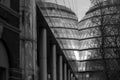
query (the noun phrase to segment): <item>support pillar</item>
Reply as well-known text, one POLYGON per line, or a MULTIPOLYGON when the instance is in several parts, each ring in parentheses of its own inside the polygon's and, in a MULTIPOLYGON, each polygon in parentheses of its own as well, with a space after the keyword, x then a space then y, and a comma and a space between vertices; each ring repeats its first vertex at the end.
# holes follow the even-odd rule
POLYGON ((52 64, 52 77, 53 79, 51 80, 57 80, 57 69, 56 65, 57 67, 56 62, 56 47, 55 43, 52 47, 52 53, 53 57, 52 64))
POLYGON ((69 70, 68 68, 68 80, 71 80, 70 68, 69 70))
POLYGON ((67 64, 65 62, 64 67, 64 80, 67 80, 67 64))
POLYGON ((40 37, 39 41, 40 39, 39 50, 39 80, 47 80, 47 30, 45 29, 43 29, 41 33, 39 39, 40 37))
POLYGON ((71 73, 71 78, 70 76, 71 80, 73 80, 73 73, 71 73))
POLYGON ((59 58, 59 80, 63 80, 63 57, 61 55, 59 58))

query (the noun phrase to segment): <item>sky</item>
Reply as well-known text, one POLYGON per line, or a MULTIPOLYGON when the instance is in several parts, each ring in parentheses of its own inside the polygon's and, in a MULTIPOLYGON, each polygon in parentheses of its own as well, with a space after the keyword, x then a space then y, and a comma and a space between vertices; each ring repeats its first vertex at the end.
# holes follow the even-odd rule
POLYGON ((77 14, 79 21, 82 19, 89 8, 90 6, 90 0, 77 0, 78 11, 77 14))

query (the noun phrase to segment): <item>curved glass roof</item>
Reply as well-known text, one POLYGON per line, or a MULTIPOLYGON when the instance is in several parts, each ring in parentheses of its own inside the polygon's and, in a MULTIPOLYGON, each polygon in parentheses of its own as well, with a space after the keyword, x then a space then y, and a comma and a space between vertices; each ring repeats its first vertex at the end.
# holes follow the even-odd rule
POLYGON ((43 2, 43 4, 44 5, 40 6, 41 10, 44 15, 47 22, 59 44, 65 55, 68 61, 70 61, 74 60, 73 62, 69 62, 74 71, 77 71, 78 69, 77 62, 76 64, 75 60, 79 60, 79 51, 78 51, 80 47, 79 37, 79 33, 77 25, 78 24, 78 20, 77 17, 73 11, 72 13, 72 10, 66 7, 56 4, 47 2, 43 2))
POLYGON ((43 2, 47 2, 56 4, 64 6, 69 8, 76 13, 77 13, 77 8, 76 10, 77 6, 76 3, 77 5, 77 0, 40 0, 43 2))
POLYGON ((99 8, 89 11, 83 19, 83 20, 80 21, 78 27, 79 25, 80 42, 82 47, 80 48, 80 52, 82 53, 86 53, 85 58, 84 60, 80 60, 78 61, 79 67, 79 79, 90 80, 110 80, 114 78, 114 79, 118 80, 120 79, 118 74, 119 74, 118 72, 120 68, 119 63, 120 60, 118 59, 120 56, 117 54, 119 54, 120 46, 120 37, 119 30, 120 30, 118 26, 119 26, 119 20, 120 16, 118 14, 118 10, 116 10, 116 8, 112 6, 107 7, 99 8))
MULTIPOLYGON (((116 14, 116 15, 113 16, 113 14, 116 9, 112 6, 108 8, 108 7, 101 8, 104 13, 105 14, 101 14, 100 11, 102 11, 98 8, 99 9, 94 9, 94 7, 92 7, 93 10, 88 11, 85 16, 79 23, 77 26, 77 18, 76 16, 69 8, 55 4, 46 2, 42 6, 38 4, 42 11, 48 24, 51 29, 64 53, 67 58, 73 69, 79 76, 78 76, 80 80, 105 80, 113 77, 112 74, 113 74, 118 71, 119 71, 120 68, 118 63, 120 60, 118 60, 118 59, 120 55, 117 53, 119 53, 120 41, 120 35, 119 33, 120 31, 117 24, 120 17, 120 16, 116 14), (101 19, 104 22, 105 23, 101 25, 101 19), (103 15, 104 17, 104 19, 100 16, 103 15), (113 71, 114 69, 114 73, 113 71)), ((117 75, 116 75, 117 77, 119 76, 117 75)))

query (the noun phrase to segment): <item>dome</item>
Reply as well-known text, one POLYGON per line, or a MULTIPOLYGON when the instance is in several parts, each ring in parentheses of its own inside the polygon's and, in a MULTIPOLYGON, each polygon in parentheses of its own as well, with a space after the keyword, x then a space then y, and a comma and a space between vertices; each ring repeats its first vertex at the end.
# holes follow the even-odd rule
MULTIPOLYGON (((106 3, 107 0, 102 0, 100 1, 104 3, 102 5, 96 4, 90 8, 90 9, 86 14, 84 18, 80 21, 78 26, 80 37, 80 42, 82 47, 80 49, 82 54, 83 53, 87 55, 83 55, 85 58, 86 59, 80 62, 79 61, 79 65, 84 65, 83 68, 84 69, 80 69, 81 72, 82 70, 84 74, 79 75, 85 78, 85 79, 92 80, 105 80, 110 78, 111 79, 115 76, 116 76, 116 80, 118 80, 118 76, 120 76, 116 74, 119 69, 120 69, 119 62, 117 59, 120 57, 119 53, 120 49, 117 47, 120 47, 120 34, 119 21, 120 16, 119 14, 119 10, 118 6, 111 4, 106 3), (88 76, 87 76, 89 73, 89 79, 88 76), (87 77, 84 76, 86 75, 87 77)), ((98 0, 90 0, 93 1, 93 2, 98 0)), ((79 67, 81 68, 81 66, 79 67)), ((81 77, 80 78, 81 80, 81 77)))

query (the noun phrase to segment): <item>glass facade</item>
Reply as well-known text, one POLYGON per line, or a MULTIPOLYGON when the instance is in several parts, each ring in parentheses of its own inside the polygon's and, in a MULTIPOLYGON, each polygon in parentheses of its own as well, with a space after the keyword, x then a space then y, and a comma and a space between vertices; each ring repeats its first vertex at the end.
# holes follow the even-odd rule
POLYGON ((106 3, 104 2, 111 3, 118 3, 120 1, 118 0, 90 0, 93 6, 94 5, 95 5, 99 3, 103 2, 106 3))
POLYGON ((77 0, 40 0, 43 2, 48 2, 53 3, 64 6, 65 7, 67 7, 74 11, 76 14, 77 12, 77 0))
POLYGON ((91 6, 89 10, 83 18, 79 23, 75 14, 72 10, 64 6, 49 2, 50 1, 43 2, 41 6, 40 3, 37 3, 39 6, 50 28, 58 42, 74 71, 75 72, 77 73, 78 77, 79 80, 111 80, 116 79, 114 80, 119 80, 120 60, 119 61, 120 55, 119 53, 120 49, 120 33, 119 23, 120 23, 119 7, 115 5, 110 5, 109 1, 107 0, 101 0, 100 2, 91 6), (103 2, 103 4, 100 3, 103 2))
MULTIPOLYGON (((78 28, 79 26, 79 30, 80 40, 79 38, 80 44, 80 53, 84 55, 81 56, 83 57, 82 60, 78 60, 78 69, 79 79, 82 80, 118 80, 120 79, 119 75, 120 65, 119 61, 120 55, 119 56, 120 50, 120 34, 119 21, 120 16, 119 13, 118 6, 106 4, 105 5, 103 4, 97 3, 97 5, 92 6, 88 12, 87 12, 85 16, 79 23, 78 28)), ((94 1, 96 0, 92 0, 94 1)))
MULTIPOLYGON (((79 56, 79 51, 78 51, 80 46, 79 41, 79 33, 77 25, 78 21, 77 17, 73 11, 71 9, 64 6, 53 3, 47 2, 42 2, 43 5, 41 7, 40 3, 38 3, 42 12, 43 13, 46 20, 50 28, 58 42, 65 55, 69 62, 69 60, 76 60, 79 56)), ((76 62, 70 62, 70 64, 75 72, 76 70, 77 72, 77 66, 76 62)))

